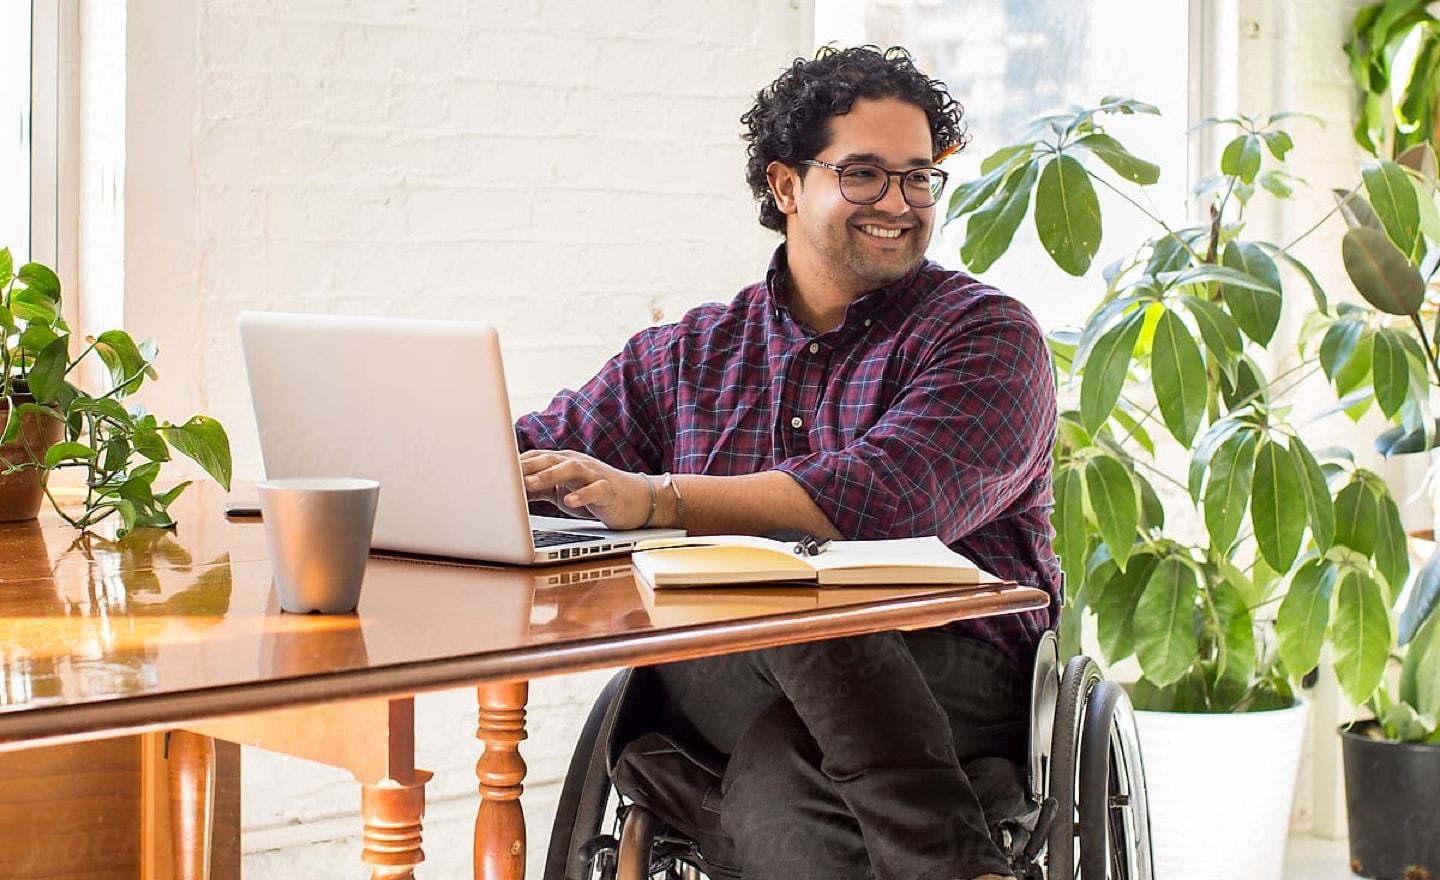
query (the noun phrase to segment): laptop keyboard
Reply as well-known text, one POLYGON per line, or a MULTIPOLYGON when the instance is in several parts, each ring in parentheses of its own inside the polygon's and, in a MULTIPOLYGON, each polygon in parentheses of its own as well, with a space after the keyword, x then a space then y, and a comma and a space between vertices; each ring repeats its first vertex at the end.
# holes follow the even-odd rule
POLYGON ((594 541, 596 536, 559 531, 543 530, 532 530, 533 543, 536 548, 544 548, 577 543, 594 541))

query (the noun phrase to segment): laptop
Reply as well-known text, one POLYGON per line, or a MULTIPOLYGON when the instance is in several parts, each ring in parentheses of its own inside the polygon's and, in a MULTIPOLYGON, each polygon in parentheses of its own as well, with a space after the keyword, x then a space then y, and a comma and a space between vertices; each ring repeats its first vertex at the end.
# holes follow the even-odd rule
POLYGON ((529 515, 497 333, 484 323, 250 312, 237 319, 267 479, 342 476, 374 478, 382 484, 371 545, 383 551, 527 565, 628 553, 639 540, 684 535, 678 529, 612 530, 595 521, 529 515))

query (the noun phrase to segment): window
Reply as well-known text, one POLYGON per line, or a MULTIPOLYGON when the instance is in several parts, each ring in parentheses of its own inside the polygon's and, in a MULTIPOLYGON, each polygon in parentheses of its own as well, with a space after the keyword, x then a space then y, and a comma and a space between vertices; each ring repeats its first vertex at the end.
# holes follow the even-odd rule
POLYGON ((7 51, 0 54, 0 247, 9 246, 18 266, 27 259, 30 251, 32 118, 31 113, 31 4, 27 2, 0 3, 0 32, 6 35, 7 51))
MULTIPOLYGON (((1107 94, 1127 95, 1159 106, 1163 117, 1106 117, 1106 127, 1135 153, 1162 166, 1162 178, 1148 193, 1161 215, 1178 224, 1187 219, 1187 134, 1191 89, 1186 62, 1189 46, 1190 4, 1141 0, 1108 0, 1104 3, 1080 3, 1064 0, 816 0, 816 44, 906 46, 922 69, 945 81, 962 105, 972 141, 965 151, 945 163, 953 184, 977 176, 980 160, 1015 137, 1032 116, 1071 104, 1091 105, 1107 94)), ((1056 268, 1042 249, 1028 220, 1019 230, 1010 251, 983 274, 986 281, 1026 301, 1046 328, 1082 323, 1103 289, 1099 269, 1120 254, 1103 242, 1089 276, 1077 280, 1056 268)), ((1123 248, 1149 234, 1151 223, 1113 194, 1100 192, 1107 238, 1123 248)), ((929 255, 939 263, 958 268, 965 220, 936 233, 929 255)))

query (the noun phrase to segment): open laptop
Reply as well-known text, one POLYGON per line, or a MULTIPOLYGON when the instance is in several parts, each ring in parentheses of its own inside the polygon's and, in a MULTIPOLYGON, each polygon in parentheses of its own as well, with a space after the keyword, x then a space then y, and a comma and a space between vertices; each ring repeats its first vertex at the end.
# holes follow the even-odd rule
POLYGON ((684 534, 672 529, 613 531, 592 520, 529 516, 497 333, 483 323, 251 312, 240 315, 238 322, 267 478, 343 476, 374 478, 382 483, 372 542, 380 550, 518 564, 541 564, 629 552, 638 540, 684 534))

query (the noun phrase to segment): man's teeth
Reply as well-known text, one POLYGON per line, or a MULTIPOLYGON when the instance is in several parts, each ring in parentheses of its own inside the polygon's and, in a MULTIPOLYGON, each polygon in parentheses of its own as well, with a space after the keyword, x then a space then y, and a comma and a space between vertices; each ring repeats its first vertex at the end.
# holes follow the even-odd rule
POLYGON ((889 229, 872 225, 863 225, 858 228, 867 234, 879 237, 892 239, 900 237, 904 231, 903 229, 889 229))

